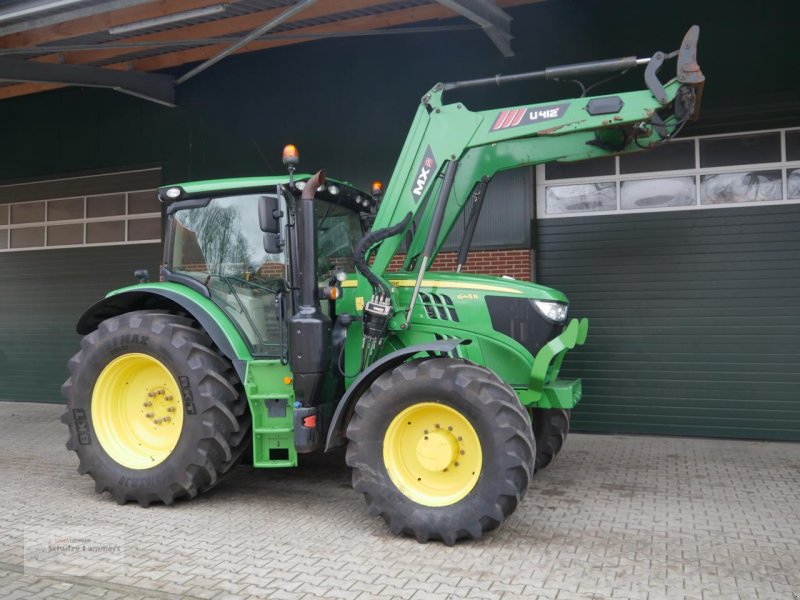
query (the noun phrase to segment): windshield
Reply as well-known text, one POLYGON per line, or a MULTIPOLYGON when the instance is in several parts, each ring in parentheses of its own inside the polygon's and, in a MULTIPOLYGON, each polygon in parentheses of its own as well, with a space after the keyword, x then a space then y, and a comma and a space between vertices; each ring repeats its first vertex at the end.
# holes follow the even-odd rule
MULTIPOLYGON (((267 253, 264 244, 264 234, 259 227, 258 202, 263 193, 215 198, 209 201, 208 205, 177 210, 171 222, 172 232, 170 271, 194 278, 207 287, 214 302, 228 314, 243 333, 256 355, 281 356, 285 338, 285 333, 279 304, 287 290, 288 253, 284 245, 279 253, 267 253)), ((314 201, 318 235, 318 277, 321 284, 325 285, 333 269, 354 270, 352 255, 354 246, 363 236, 360 217, 356 212, 326 201, 314 201)), ((281 239, 286 240, 286 219, 281 219, 281 239)), ((286 204, 281 197, 281 211, 287 215, 286 204)))

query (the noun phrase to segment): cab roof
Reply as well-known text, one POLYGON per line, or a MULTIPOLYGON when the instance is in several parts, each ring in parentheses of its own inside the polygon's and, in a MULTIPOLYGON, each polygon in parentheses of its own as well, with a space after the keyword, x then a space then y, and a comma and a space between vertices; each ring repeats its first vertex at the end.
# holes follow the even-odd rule
MULTIPOLYGON (((216 195, 234 195, 238 193, 248 194, 257 193, 274 193, 277 185, 286 185, 290 182, 287 174, 278 176, 262 176, 196 181, 170 185, 160 187, 158 191, 159 198, 166 203, 197 198, 205 198, 216 195), (179 194, 170 195, 168 191, 178 188, 179 194)), ((315 195, 317 199, 324 200, 341 205, 356 211, 363 211, 375 206, 375 199, 370 195, 355 188, 349 183, 330 178, 326 178, 324 189, 319 189, 315 195)), ((295 174, 294 180, 298 187, 310 178, 311 174, 295 174)))

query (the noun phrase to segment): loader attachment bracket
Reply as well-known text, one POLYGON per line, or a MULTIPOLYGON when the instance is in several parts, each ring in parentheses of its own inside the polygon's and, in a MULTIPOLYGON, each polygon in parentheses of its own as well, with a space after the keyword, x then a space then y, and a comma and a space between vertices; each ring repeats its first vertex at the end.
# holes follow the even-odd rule
POLYGON ((697 61, 697 45, 699 37, 699 27, 695 25, 688 30, 678 51, 677 66, 677 79, 683 85, 683 89, 692 89, 691 104, 688 118, 694 120, 698 119, 705 78, 697 61))
POLYGON ((646 67, 644 77, 646 85, 658 102, 662 105, 668 104, 668 96, 661 82, 658 77, 658 72, 662 66, 665 59, 665 54, 659 50, 652 57, 646 67))

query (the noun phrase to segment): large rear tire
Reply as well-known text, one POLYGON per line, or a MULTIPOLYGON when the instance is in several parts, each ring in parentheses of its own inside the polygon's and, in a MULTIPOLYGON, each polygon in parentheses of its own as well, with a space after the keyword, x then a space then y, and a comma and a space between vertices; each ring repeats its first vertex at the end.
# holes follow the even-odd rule
POLYGON ((78 454, 80 474, 88 474, 95 480, 97 493, 109 491, 120 505, 133 500, 144 506, 159 501, 169 504, 182 497, 193 497, 217 484, 235 466, 250 444, 250 413, 237 376, 230 362, 216 350, 210 338, 190 318, 157 311, 136 311, 103 321, 96 330, 83 338, 80 351, 69 362, 70 376, 61 389, 68 406, 61 420, 70 427, 67 448, 78 454))
POLYGON ((536 440, 536 450, 535 473, 551 464, 562 448, 568 435, 570 420, 570 411, 562 409, 533 409, 531 417, 534 436, 536 440))
POLYGON ((462 360, 447 358, 413 360, 381 375, 359 399, 347 430, 348 444, 346 459, 353 472, 353 487, 364 495, 370 514, 384 518, 393 533, 413 535, 420 542, 439 539, 450 545, 463 538, 479 539, 484 533, 497 527, 514 511, 525 494, 534 468, 535 445, 529 418, 513 391, 490 371, 462 360))

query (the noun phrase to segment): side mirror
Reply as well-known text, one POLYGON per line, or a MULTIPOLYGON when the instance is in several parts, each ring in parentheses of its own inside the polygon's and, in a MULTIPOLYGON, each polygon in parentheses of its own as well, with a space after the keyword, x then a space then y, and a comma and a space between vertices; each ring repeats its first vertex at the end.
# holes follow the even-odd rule
POLYGON ((274 196, 261 196, 259 199, 259 204, 258 208, 260 229, 265 233, 270 234, 280 234, 280 220, 283 215, 280 206, 278 198, 274 196))
POLYGON ((266 232, 263 237, 264 249, 267 254, 280 254, 284 245, 284 242, 278 233, 266 232))

